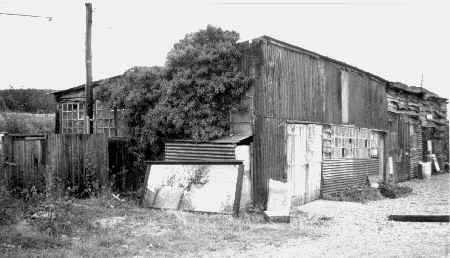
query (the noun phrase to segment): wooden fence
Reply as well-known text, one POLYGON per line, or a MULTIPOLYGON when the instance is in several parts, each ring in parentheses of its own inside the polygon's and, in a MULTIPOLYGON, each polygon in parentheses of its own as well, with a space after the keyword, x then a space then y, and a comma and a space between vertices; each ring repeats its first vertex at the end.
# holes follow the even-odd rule
MULTIPOLYGON (((25 188, 29 189, 34 186, 37 190, 60 196, 68 190, 82 195, 92 191, 96 191, 111 187, 114 183, 111 179, 112 171, 126 171, 124 162, 127 158, 117 156, 127 154, 124 150, 114 156, 113 168, 109 167, 110 153, 115 153, 117 148, 124 148, 125 141, 114 141, 114 144, 110 144, 111 140, 106 135, 96 134, 92 135, 80 134, 52 134, 48 135, 7 135, 3 137, 1 150, 2 162, 0 177, 11 187, 25 188)), ((115 176, 112 180, 121 180, 120 177, 115 176)), ((126 189, 125 185, 122 190, 126 189)))
POLYGON ((30 188, 34 185, 40 191, 44 190, 45 184, 46 142, 46 135, 28 135, 10 134, 2 137, 1 152, 2 157, 1 172, 1 178, 9 187, 26 188, 30 188))

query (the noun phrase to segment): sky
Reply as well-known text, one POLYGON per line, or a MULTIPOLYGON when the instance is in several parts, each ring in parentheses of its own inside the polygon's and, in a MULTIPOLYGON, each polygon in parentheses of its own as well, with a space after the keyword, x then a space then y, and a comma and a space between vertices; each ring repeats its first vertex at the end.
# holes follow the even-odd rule
MULTIPOLYGON (((168 52, 174 44, 188 33, 204 29, 208 24, 239 32, 242 40, 251 40, 264 34, 350 64, 389 80, 419 86, 423 75, 423 86, 445 97, 450 97, 450 90, 446 77, 449 70, 446 60, 450 60, 450 1, 446 0, 282 0, 216 0, 178 1, 172 0, 130 1, 93 0, 92 46, 93 76, 95 80, 117 75, 134 66, 163 65, 168 52)), ((84 45, 85 39, 85 1, 69 0, 64 1, 34 0, 0 0, 0 12, 28 14, 53 17, 51 21, 47 19, 0 15, 0 89, 12 87, 16 88, 65 89, 85 83, 84 45)))

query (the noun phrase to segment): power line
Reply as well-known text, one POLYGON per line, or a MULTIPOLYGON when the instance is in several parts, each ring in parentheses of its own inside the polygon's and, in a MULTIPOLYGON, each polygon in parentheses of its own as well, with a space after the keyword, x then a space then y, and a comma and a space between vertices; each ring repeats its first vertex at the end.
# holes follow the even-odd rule
POLYGON ((31 15, 28 14, 14 13, 0 12, 0 15, 17 16, 25 17, 36 18, 41 18, 48 19, 48 21, 52 21, 53 17, 47 16, 31 15))

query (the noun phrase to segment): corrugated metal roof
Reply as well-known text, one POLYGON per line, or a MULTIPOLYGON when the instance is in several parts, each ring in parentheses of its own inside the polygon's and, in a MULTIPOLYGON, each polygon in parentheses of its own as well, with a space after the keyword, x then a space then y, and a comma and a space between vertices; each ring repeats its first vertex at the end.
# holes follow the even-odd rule
MULTIPOLYGON (((85 84, 83 84, 78 86, 77 86, 63 90, 56 91, 49 94, 57 95, 60 95, 71 92, 76 91, 81 91, 85 89, 85 84)), ((115 76, 98 80, 92 82, 93 87, 95 87, 107 82, 111 80, 117 79, 121 77, 123 75, 118 75, 116 76, 115 76)))
POLYGON ((413 86, 409 86, 403 83, 399 82, 389 82, 388 85, 391 89, 392 88, 405 91, 405 92, 415 94, 423 94, 427 96, 427 97, 431 97, 444 100, 447 100, 447 98, 442 97, 435 93, 425 88, 421 87, 413 86))
MULTIPOLYGON (((224 136, 217 139, 211 140, 206 142, 202 142, 198 144, 204 143, 208 143, 231 144, 238 144, 244 141, 249 139, 253 135, 233 135, 231 136, 224 136)), ((167 141, 169 142, 182 142, 191 143, 195 143, 197 142, 191 139, 179 139, 175 140, 167 141)))

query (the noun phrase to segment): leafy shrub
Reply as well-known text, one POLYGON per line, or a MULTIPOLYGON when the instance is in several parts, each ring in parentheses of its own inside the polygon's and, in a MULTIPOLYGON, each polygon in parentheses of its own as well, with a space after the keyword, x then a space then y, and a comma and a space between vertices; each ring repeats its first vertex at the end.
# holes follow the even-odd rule
POLYGON ((156 159, 161 158, 163 141, 168 138, 189 138, 199 141, 205 141, 225 135, 229 128, 229 114, 231 110, 239 108, 241 98, 252 80, 239 71, 239 65, 241 54, 237 44, 240 35, 233 31, 228 31, 208 25, 206 29, 186 35, 184 39, 175 44, 168 54, 165 67, 153 67, 147 68, 137 67, 127 71, 117 83, 117 87, 105 86, 99 91, 96 97, 113 105, 126 109, 127 124, 133 143, 131 148, 138 162, 144 159, 156 159))

